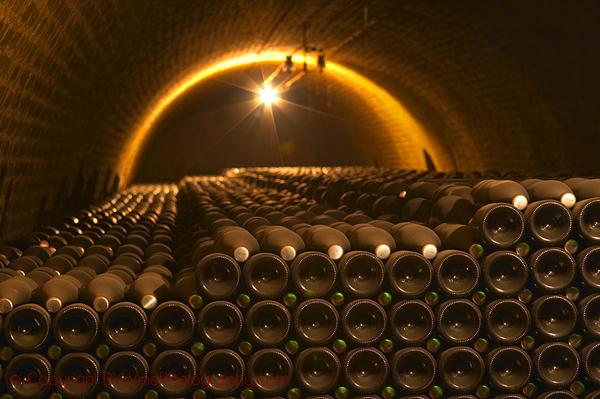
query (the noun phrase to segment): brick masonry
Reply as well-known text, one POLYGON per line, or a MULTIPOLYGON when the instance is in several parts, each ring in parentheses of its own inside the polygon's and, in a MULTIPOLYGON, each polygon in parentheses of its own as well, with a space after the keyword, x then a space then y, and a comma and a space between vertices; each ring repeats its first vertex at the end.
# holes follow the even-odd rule
MULTIPOLYGON (((2 0, 0 10, 0 239, 15 238, 108 190, 114 185, 116 165, 127 136, 151 103, 173 82, 199 65, 207 64, 224 54, 297 47, 301 37, 303 21, 308 23, 310 40, 329 50, 329 57, 366 75, 394 94, 450 152, 457 170, 496 169, 597 173, 600 115, 600 58, 598 48, 600 7, 596 1, 564 2, 479 1, 431 2, 427 1, 257 0, 188 1, 146 0, 2 0)), ((361 142, 374 154, 381 150, 372 138, 379 130, 379 119, 365 116, 361 142)), ((394 164, 395 152, 382 152, 382 163, 394 164)))

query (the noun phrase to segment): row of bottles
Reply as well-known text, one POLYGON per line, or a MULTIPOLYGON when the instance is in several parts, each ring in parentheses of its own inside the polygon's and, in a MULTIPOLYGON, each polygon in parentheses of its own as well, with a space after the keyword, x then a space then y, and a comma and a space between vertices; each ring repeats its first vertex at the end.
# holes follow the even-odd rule
POLYGON ((145 397, 204 397, 421 398, 543 398, 600 397, 600 326, 599 230, 600 218, 599 182, 593 178, 530 179, 524 176, 448 175, 374 168, 345 167, 341 168, 262 168, 229 170, 222 176, 184 178, 179 185, 136 185, 51 227, 43 227, 26 238, 0 248, 0 312, 3 316, 0 357, 5 391, 14 397, 145 397))

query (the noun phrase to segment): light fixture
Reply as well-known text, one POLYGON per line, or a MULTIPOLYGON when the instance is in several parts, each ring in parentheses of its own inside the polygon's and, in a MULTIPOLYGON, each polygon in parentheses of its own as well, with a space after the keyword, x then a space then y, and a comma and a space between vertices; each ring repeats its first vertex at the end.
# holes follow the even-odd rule
POLYGON ((271 104, 276 103, 279 99, 276 89, 268 85, 266 85, 259 90, 258 96, 258 100, 263 104, 270 106, 271 104))

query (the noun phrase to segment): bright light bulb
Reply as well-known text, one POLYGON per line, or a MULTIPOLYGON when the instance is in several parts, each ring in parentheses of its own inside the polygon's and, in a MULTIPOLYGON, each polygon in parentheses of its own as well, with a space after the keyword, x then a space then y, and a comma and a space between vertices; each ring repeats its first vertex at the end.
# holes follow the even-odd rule
POLYGON ((273 88, 270 86, 265 86, 259 90, 259 100, 262 104, 269 105, 275 103, 280 99, 277 95, 277 90, 273 88))

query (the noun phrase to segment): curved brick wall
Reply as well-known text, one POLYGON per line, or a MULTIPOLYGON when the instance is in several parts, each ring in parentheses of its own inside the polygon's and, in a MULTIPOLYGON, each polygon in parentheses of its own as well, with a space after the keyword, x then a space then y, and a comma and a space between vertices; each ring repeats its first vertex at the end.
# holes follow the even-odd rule
MULTIPOLYGON (((509 169, 542 171, 597 172, 597 149, 600 142, 600 106, 596 96, 600 89, 600 63, 597 48, 599 8, 596 2, 499 2, 343 1, 173 1, 38 1, 6 0, 0 3, 0 193, 0 237, 4 240, 21 235, 32 228, 109 190, 116 184, 115 171, 129 134, 150 106, 178 78, 225 55, 297 47, 301 39, 303 22, 307 21, 309 41, 326 49, 330 58, 365 75, 393 94, 449 152, 454 169, 509 169)), ((381 130, 374 119, 357 140, 372 151, 373 136, 381 130)), ((382 163, 394 164, 395 152, 382 157, 382 163)))

